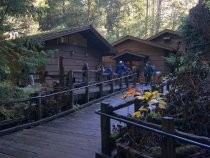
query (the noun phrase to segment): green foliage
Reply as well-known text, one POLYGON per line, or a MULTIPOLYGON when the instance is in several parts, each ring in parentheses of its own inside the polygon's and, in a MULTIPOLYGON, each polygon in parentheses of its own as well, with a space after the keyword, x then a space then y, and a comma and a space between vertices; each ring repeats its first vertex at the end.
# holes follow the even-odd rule
POLYGON ((47 63, 49 59, 52 55, 52 53, 47 53, 42 50, 43 49, 43 45, 41 41, 37 38, 31 37, 22 37, 24 38, 19 38, 15 40, 9 41, 4 41, 4 45, 0 48, 0 56, 2 60, 1 59, 0 66, 0 73, 1 79, 9 79, 13 80, 17 79, 21 76, 23 78, 27 79, 29 73, 34 73, 38 70, 37 69, 43 66, 47 63))
POLYGON ((210 17, 210 10, 204 5, 206 4, 198 4, 197 6, 192 9, 191 10, 189 16, 184 19, 182 24, 179 29, 182 36, 183 40, 186 45, 186 52, 182 56, 177 58, 179 62, 177 66, 178 66, 177 72, 184 73, 184 72, 193 71, 198 74, 203 67, 209 66, 204 62, 205 60, 205 56, 209 56, 210 48, 210 34, 209 23, 206 17, 210 17))
POLYGON ((36 84, 32 86, 33 85, 28 85, 27 87, 21 88, 16 86, 10 81, 3 81, 5 82, 0 82, 0 98, 1 102, 3 100, 9 100, 21 98, 26 98, 32 96, 30 95, 40 91, 42 87, 40 84, 36 84))
POLYGON ((166 28, 176 30, 179 24, 182 16, 186 15, 188 10, 198 1, 194 0, 189 0, 187 4, 178 0, 168 1, 162 1, 159 11, 157 5, 160 0, 147 1, 143 0, 55 0, 57 1, 49 0, 35 0, 38 2, 36 6, 37 16, 36 14, 37 20, 40 26, 40 29, 45 31, 50 30, 57 28, 70 27, 77 27, 81 25, 87 24, 91 24, 98 29, 99 29, 105 26, 106 31, 102 33, 104 33, 108 40, 113 41, 113 38, 109 35, 111 34, 114 38, 118 38, 127 34, 143 38, 147 38, 157 32, 166 28), (156 25, 160 25, 156 31, 156 25), (147 7, 146 2, 149 2, 147 7), (160 14, 160 17, 156 16, 160 14), (148 11, 148 14, 145 12, 148 11))
POLYGON ((3 81, 5 82, 0 82, 0 120, 7 120, 17 118, 22 118, 25 116, 24 112, 28 107, 29 109, 30 104, 27 103, 29 102, 24 102, 16 103, 12 104, 12 103, 7 104, 6 102, 16 99, 23 98, 28 98, 32 96, 34 94, 41 91, 42 87, 41 84, 30 85, 26 87, 22 88, 15 86, 12 82, 8 81, 3 81))
POLYGON ((165 62, 170 65, 174 65, 176 62, 176 55, 173 53, 171 53, 167 56, 169 57, 164 57, 165 62))
POLYGON ((174 79, 171 84, 173 88, 170 91, 169 96, 169 100, 171 107, 170 113, 175 117, 179 117, 182 119, 181 124, 177 125, 179 129, 188 132, 200 135, 204 135, 209 137, 210 134, 208 129, 210 112, 208 106, 210 105, 208 100, 210 92, 210 84, 209 80, 210 76, 209 57, 210 57, 210 30, 209 26, 210 10, 204 3, 200 3, 190 10, 189 16, 185 19, 180 27, 180 31, 182 34, 184 42, 186 47, 184 53, 176 52, 176 60, 175 64, 176 68, 176 73, 174 73, 174 79))
MULTIPOLYGON (((26 22, 21 19, 26 16, 30 17, 34 11, 33 8, 33 1, 35 0, 4 0, 0 1, 0 38, 1 39, 5 37, 3 37, 3 33, 4 33, 11 30, 12 29, 17 29, 17 26, 16 28, 18 21, 15 19, 19 19, 19 23, 21 21, 22 24, 26 22)), ((23 28, 18 28, 21 29, 23 28)), ((26 27, 25 29, 27 29, 26 27)))

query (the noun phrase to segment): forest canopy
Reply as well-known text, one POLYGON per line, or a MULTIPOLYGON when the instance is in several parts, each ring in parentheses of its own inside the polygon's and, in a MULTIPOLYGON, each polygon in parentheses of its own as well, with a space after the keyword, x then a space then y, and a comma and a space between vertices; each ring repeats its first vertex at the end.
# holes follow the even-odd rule
POLYGON ((172 0, 168 1, 164 0, 17 0, 4 0, 0 2, 0 26, 2 33, 9 32, 12 30, 16 30, 24 34, 33 34, 39 32, 61 29, 81 26, 87 24, 91 24, 103 35, 111 42, 124 35, 130 35, 142 38, 147 38, 164 29, 169 29, 176 30, 180 24, 183 17, 188 14, 189 9, 193 7, 197 2, 197 0, 172 0))

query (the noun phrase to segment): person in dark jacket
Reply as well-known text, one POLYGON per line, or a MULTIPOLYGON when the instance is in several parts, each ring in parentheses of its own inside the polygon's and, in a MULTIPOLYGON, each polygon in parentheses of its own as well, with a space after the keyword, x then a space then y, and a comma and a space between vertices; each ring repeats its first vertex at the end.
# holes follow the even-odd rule
POLYGON ((121 77, 123 73, 126 72, 126 67, 122 61, 120 61, 116 66, 116 72, 120 78, 120 75, 121 77))
POLYGON ((111 64, 109 67, 105 69, 105 73, 107 73, 107 80, 110 80, 112 76, 112 73, 113 75, 111 64))
POLYGON ((146 85, 151 82, 153 73, 153 69, 150 64, 150 62, 147 62, 145 68, 144 66, 144 71, 145 83, 146 85))
POLYGON ((88 63, 85 63, 82 68, 83 72, 82 73, 82 78, 83 82, 87 82, 87 79, 88 75, 87 77, 88 73, 89 66, 88 68, 88 63))

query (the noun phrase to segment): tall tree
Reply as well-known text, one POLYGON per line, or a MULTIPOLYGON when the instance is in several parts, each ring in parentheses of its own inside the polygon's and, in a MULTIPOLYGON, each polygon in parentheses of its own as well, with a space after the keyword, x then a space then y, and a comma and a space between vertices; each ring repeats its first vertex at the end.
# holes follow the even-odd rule
POLYGON ((156 33, 159 32, 160 28, 161 18, 161 9, 162 5, 160 4, 162 4, 162 0, 157 0, 157 11, 156 24, 156 33))
POLYGON ((33 5, 33 0, 2 0, 4 1, 0 1, 0 35, 2 38, 2 34, 7 31, 10 31, 15 25, 14 21, 9 19, 14 18, 19 18, 23 17, 27 14, 28 15, 32 14, 34 10, 33 5))
POLYGON ((148 20, 149 16, 148 18, 149 14, 148 16, 149 8, 149 0, 146 0, 146 11, 145 24, 145 39, 147 37, 148 29, 148 20))

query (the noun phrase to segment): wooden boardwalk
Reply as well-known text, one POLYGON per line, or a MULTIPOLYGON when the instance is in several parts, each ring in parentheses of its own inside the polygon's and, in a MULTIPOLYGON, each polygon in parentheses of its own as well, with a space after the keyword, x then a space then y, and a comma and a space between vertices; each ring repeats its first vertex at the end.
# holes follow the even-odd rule
MULTIPOLYGON (((94 113, 96 109, 100 109, 100 103, 97 103, 71 114, 66 116, 38 126, 33 128, 27 129, 7 135, 1 136, 0 139, 0 158, 95 158, 95 152, 100 152, 100 138, 100 117, 94 113)), ((119 97, 123 94, 119 94, 105 100, 107 102, 113 105, 119 104, 119 103, 124 101, 119 97)))

